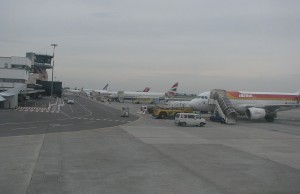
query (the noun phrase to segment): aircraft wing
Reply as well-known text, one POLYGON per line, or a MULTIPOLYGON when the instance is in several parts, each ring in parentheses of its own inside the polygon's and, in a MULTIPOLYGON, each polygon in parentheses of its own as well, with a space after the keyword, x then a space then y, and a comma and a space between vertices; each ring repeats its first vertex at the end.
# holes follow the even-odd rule
POLYGON ((282 105, 282 104, 280 105, 272 105, 264 106, 265 109, 271 112, 274 111, 282 111, 287 110, 294 109, 298 107, 299 107, 299 103, 298 105, 294 104, 288 104, 290 105, 286 104, 282 105))
POLYGON ((243 107, 248 108, 262 108, 268 111, 268 112, 281 111, 288 110, 296 108, 300 107, 299 106, 299 104, 279 104, 275 105, 277 104, 267 105, 245 105, 247 104, 243 105, 243 107))

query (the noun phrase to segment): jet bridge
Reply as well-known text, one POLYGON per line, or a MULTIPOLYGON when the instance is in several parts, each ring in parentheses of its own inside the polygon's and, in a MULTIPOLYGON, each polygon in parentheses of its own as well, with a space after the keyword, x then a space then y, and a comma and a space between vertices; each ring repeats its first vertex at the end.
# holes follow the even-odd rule
POLYGON ((228 97, 227 94, 226 90, 225 90, 216 89, 211 91, 210 96, 209 104, 214 104, 215 106, 215 110, 213 111, 217 111, 219 114, 224 120, 226 124, 230 124, 232 125, 236 124, 237 113, 235 109, 233 107, 232 103, 228 97))

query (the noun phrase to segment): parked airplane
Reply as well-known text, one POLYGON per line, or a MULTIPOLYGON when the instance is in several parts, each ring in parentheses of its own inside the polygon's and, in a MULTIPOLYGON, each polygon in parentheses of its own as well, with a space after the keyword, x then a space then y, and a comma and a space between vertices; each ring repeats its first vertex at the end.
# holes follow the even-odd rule
MULTIPOLYGON (((248 119, 252 120, 265 118, 267 121, 272 122, 277 116, 277 112, 287 110, 293 109, 299 107, 300 92, 290 93, 282 93, 260 92, 233 91, 225 91, 223 90, 228 99, 231 101, 232 107, 237 113, 241 115, 245 115, 248 119)), ((194 110, 205 111, 214 111, 216 107, 216 104, 212 103, 212 99, 216 100, 213 91, 217 90, 212 90, 199 94, 197 98, 193 99, 190 103, 190 105, 194 110)))
POLYGON ((80 93, 81 91, 82 90, 74 89, 67 89, 67 91, 74 93, 80 93))
POLYGON ((106 84, 104 88, 101 90, 93 90, 94 94, 98 95, 102 97, 107 97, 108 96, 115 95, 118 93, 115 91, 110 91, 106 90, 108 89, 108 84, 106 84))
MULTIPOLYGON (((116 96, 118 95, 118 92, 114 91, 110 91, 106 90, 108 89, 108 84, 106 84, 106 86, 101 90, 93 90, 93 92, 97 95, 101 96, 101 97, 116 96)), ((151 89, 148 87, 144 87, 146 88, 142 91, 145 92, 147 92, 151 89)), ((142 92, 137 92, 140 93, 142 92)))
POLYGON ((176 82, 167 93, 151 92, 133 92, 123 91, 119 91, 117 95, 125 100, 131 100, 139 98, 153 98, 164 99, 167 97, 165 96, 170 96, 175 95, 176 92, 178 87, 178 82, 176 82))

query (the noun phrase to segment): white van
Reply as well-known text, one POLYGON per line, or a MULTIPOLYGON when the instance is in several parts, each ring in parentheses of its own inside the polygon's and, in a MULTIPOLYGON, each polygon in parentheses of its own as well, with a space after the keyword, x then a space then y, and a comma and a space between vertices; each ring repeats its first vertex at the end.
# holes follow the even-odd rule
POLYGON ((202 127, 207 124, 206 123, 205 119, 201 118, 202 117, 198 114, 190 113, 177 113, 175 117, 175 124, 177 124, 179 126, 198 126, 202 127))

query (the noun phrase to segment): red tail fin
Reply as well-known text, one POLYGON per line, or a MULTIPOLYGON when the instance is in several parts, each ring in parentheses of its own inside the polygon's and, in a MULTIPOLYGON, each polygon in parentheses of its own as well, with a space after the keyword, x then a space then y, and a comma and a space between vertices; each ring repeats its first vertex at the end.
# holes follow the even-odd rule
POLYGON ((147 87, 142 91, 145 92, 149 92, 150 88, 148 87, 147 87))
POLYGON ((177 81, 171 88, 168 92, 168 96, 174 96, 177 92, 176 93, 179 84, 177 81))

